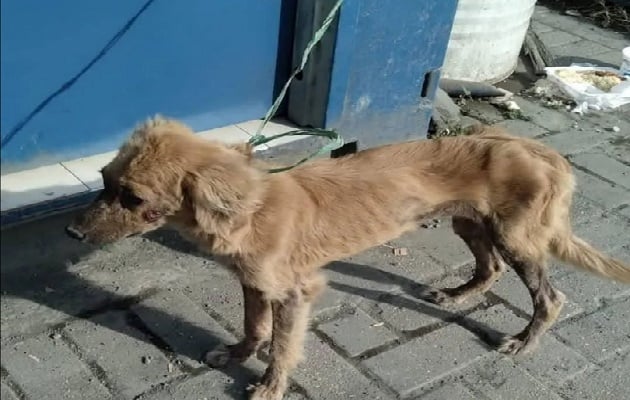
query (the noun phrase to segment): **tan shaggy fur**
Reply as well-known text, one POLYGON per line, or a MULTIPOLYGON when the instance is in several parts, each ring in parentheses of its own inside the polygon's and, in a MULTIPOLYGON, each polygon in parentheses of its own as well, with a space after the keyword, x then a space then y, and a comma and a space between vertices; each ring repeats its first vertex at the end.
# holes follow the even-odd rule
POLYGON ((241 282, 245 301, 245 337, 241 342, 210 351, 205 360, 212 365, 223 365, 232 360, 244 361, 271 338, 270 363, 259 384, 252 389, 251 399, 281 399, 286 389, 289 375, 300 359, 311 304, 326 284, 320 269, 329 262, 350 256, 415 229, 424 218, 440 215, 453 215, 453 228, 475 255, 476 267, 474 277, 461 287, 429 290, 427 300, 439 303, 460 303, 473 294, 487 291, 504 269, 504 262, 516 270, 531 293, 535 311, 529 325, 519 335, 503 338, 499 350, 512 354, 532 350, 560 312, 565 296, 550 284, 546 270, 549 255, 608 278, 630 284, 630 268, 604 255, 572 234, 569 216, 574 184, 570 165, 560 154, 536 141, 510 136, 493 127, 481 127, 471 136, 406 142, 369 149, 342 158, 315 160, 283 173, 270 174, 253 159, 249 144, 227 145, 203 140, 181 123, 157 117, 138 127, 121 149, 117 157, 102 170, 106 189, 95 203, 66 229, 71 236, 92 243, 108 242, 170 224, 230 268, 241 282))

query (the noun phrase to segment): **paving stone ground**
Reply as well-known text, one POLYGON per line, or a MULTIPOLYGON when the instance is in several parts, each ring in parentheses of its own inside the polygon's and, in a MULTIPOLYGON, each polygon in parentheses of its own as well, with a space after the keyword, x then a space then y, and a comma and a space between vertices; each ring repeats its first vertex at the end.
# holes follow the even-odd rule
MULTIPOLYGON (((477 296, 461 307, 438 307, 418 299, 418 293, 429 284, 441 287, 459 284, 470 277, 472 258, 462 241, 452 234, 449 221, 442 220, 436 228, 420 229, 389 244, 328 266, 329 287, 316 306, 306 345, 306 359, 294 375, 288 399, 408 399, 423 400, 510 399, 628 399, 630 359, 630 287, 598 278, 553 262, 549 268, 553 284, 567 295, 567 302, 558 321, 531 356, 506 357, 494 351, 493 343, 502 333, 515 334, 525 327, 532 310, 528 292, 511 270, 485 295, 477 296), (406 256, 394 256, 391 247, 407 247, 406 256)), ((219 343, 232 343, 242 336, 242 303, 240 287, 234 278, 167 229, 95 250, 65 239, 62 228, 72 215, 60 215, 2 231, 1 390, 2 400, 121 399, 167 400, 244 399, 246 386, 262 374, 265 363, 257 358, 225 370, 213 370, 199 362, 203 352, 219 343)), ((542 106, 535 98, 515 98, 528 120, 507 119, 489 103, 472 103, 471 116, 502 125, 518 135, 536 138, 559 150, 573 164, 579 185, 572 212, 576 232, 613 256, 630 262, 630 111, 581 115, 542 106)), ((621 47, 628 45, 627 38, 537 6, 533 26, 561 61, 568 57, 620 64, 621 47)))

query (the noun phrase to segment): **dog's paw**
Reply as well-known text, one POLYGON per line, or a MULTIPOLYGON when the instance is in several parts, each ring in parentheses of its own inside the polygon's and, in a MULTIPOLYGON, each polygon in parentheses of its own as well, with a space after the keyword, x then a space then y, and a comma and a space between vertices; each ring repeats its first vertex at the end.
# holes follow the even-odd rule
POLYGON ((497 350, 502 353, 514 356, 517 355, 521 355, 529 353, 533 350, 536 345, 530 341, 524 340, 511 336, 504 336, 499 342, 497 350))
POLYGON ((204 356, 204 362, 211 367, 216 368, 221 368, 227 366, 231 359, 231 352, 229 347, 224 344, 220 344, 215 348, 207 352, 204 356))
POLYGON ((420 298, 428 302, 439 305, 450 305, 455 303, 452 296, 442 289, 431 288, 427 290, 420 293, 420 298))
POLYGON ((266 385, 261 383, 254 385, 249 385, 247 389, 250 393, 249 400, 282 400, 284 396, 284 390, 276 385, 266 385))

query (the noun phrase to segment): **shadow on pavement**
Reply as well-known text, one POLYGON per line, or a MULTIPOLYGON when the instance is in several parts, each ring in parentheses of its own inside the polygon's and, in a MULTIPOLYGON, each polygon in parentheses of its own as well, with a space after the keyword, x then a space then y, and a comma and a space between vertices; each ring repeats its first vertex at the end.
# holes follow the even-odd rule
POLYGON ((408 297, 386 291, 355 287, 332 280, 329 281, 329 286, 334 289, 362 297, 375 302, 387 303, 397 308, 404 308, 435 318, 444 322, 453 323, 475 334, 483 345, 491 349, 498 344, 504 333, 465 316, 460 312, 467 312, 465 303, 453 311, 422 300, 433 287, 422 283, 416 282, 400 275, 367 265, 342 262, 334 262, 326 268, 339 273, 367 280, 381 282, 385 279, 399 286, 408 297))
MULTIPOLYGON (((127 309, 134 301, 134 297, 122 296, 94 285, 76 274, 68 271, 68 267, 90 254, 95 248, 81 244, 65 237, 63 227, 72 219, 72 214, 62 214, 50 218, 10 228, 2 231, 1 258, 2 323, 4 332, 5 324, 20 323, 18 319, 34 319, 27 309, 21 316, 19 311, 9 319, 10 298, 25 299, 66 315, 86 319, 105 310, 116 309, 127 309)), ((135 310, 150 315, 152 320, 164 326, 175 326, 188 337, 192 337, 205 343, 218 344, 222 339, 205 330, 186 321, 168 314, 162 310, 136 305, 135 310)), ((169 351, 198 361, 203 354, 193 354, 185 343, 180 347, 171 348, 140 331, 120 328, 120 324, 108 324, 109 318, 99 319, 99 323, 107 328, 160 347, 165 351, 169 351)), ((253 381, 261 373, 241 365, 221 370, 233 380, 226 390, 227 395, 242 399, 246 385, 253 381)), ((7 339, 3 334, 3 342, 7 339)), ((184 248, 189 250, 187 243, 184 248)))
MULTIPOLYGON (((450 311, 423 300, 423 296, 430 291, 432 287, 409 279, 403 276, 382 269, 378 266, 373 266, 342 261, 335 261, 324 268, 347 276, 359 278, 367 281, 378 282, 388 281, 399 286, 405 294, 414 298, 415 300, 399 295, 385 291, 358 287, 335 281, 334 278, 329 279, 328 284, 333 289, 380 303, 388 303, 395 307, 408 309, 440 320, 445 322, 454 323, 474 333, 486 347, 493 348, 505 334, 486 325, 463 316, 459 311, 465 310, 466 305, 462 305, 460 310, 450 311)), ((144 236, 164 246, 180 252, 196 252, 196 246, 182 239, 176 232, 170 231, 165 235, 163 229, 160 234, 153 232, 144 236)))
MULTIPOLYGON (((122 296, 93 284, 75 273, 68 271, 69 267, 98 249, 67 239, 62 228, 72 219, 72 214, 63 214, 2 231, 1 260, 1 288, 3 298, 14 298, 25 299, 57 311, 66 315, 86 319, 104 311, 113 309, 126 310, 137 301, 137 296, 122 296)), ((383 291, 357 287, 332 280, 328 283, 333 289, 379 302, 386 302, 396 307, 405 308, 437 318, 443 321, 455 323, 474 333, 486 347, 500 337, 502 333, 459 314, 429 304, 421 300, 422 295, 429 287, 377 267, 344 262, 333 262, 327 268, 338 273, 376 282, 387 280, 400 286, 405 293, 415 299, 383 291)), ((205 343, 218 344, 222 339, 212 333, 159 309, 152 309, 135 304, 135 311, 143 312, 164 326, 174 326, 186 336, 205 343)), ((163 349, 198 361, 203 354, 193 354, 190 344, 172 348, 151 334, 148 328, 142 331, 120 329, 120 324, 107 324, 108 319, 99 319, 99 323, 108 328, 126 335, 133 335, 136 339, 148 342, 163 349)), ((245 387, 260 373, 244 366, 234 366, 223 371, 234 381, 225 391, 236 398, 243 396, 245 387)), ((197 253, 195 246, 181 238, 174 231, 162 230, 145 235, 147 239, 179 252, 197 253)), ((12 323, 12 319, 5 319, 5 303, 3 299, 3 325, 12 323)), ((22 318, 32 318, 27 311, 22 318)))

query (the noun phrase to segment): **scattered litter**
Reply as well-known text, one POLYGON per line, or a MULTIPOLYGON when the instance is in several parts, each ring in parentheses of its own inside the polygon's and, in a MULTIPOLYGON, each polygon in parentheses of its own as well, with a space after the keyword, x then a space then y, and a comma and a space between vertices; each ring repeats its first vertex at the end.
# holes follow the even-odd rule
POLYGON ((532 88, 526 90, 524 93, 537 98, 543 106, 555 109, 566 109, 570 111, 575 102, 569 98, 567 94, 559 88, 557 84, 545 78, 538 80, 532 88))
POLYGON ((380 327, 384 325, 384 322, 379 322, 371 324, 371 327, 380 327))
MULTIPOLYGON (((560 108, 565 107, 565 101, 560 100, 556 99, 548 99, 544 100, 543 105, 549 108, 560 108)), ((572 107, 568 106, 567 106, 569 110, 572 107)))
POLYGON ((404 248, 393 248, 393 254, 397 256, 404 256, 408 255, 408 249, 403 247, 404 248))
POLYGON ((620 132, 620 128, 618 126, 614 126, 611 128, 611 132, 612 131, 616 133, 620 132))
POLYGON ((506 101, 504 104, 505 108, 509 111, 513 111, 520 110, 520 108, 516 102, 511 100, 510 101, 506 101))
POLYGON ((491 104, 502 110, 502 114, 505 119, 511 119, 530 120, 530 118, 524 115, 521 110, 520 106, 514 101, 507 99, 501 98, 499 99, 492 99, 488 102, 491 104))
POLYGON ((167 366, 167 369, 169 373, 172 373, 174 368, 172 363, 170 361, 167 366))
POLYGON ((40 361, 41 360, 37 357, 31 354, 27 354, 29 355, 27 356, 36 362, 38 362, 39 364, 40 361))
POLYGON ((576 17, 581 17, 582 15, 578 10, 574 10, 570 9, 568 10, 566 10, 565 13, 566 15, 576 17))
POLYGON ((581 114, 589 109, 600 110, 611 110, 630 102, 630 81, 621 75, 619 71, 613 68, 593 66, 589 64, 573 64, 568 67, 549 67, 545 69, 549 80, 557 85, 576 102, 577 106, 571 111, 581 114))
POLYGON ((512 92, 506 91, 505 90, 505 94, 502 96, 492 97, 488 98, 488 102, 491 104, 495 105, 500 106, 503 108, 507 108, 509 103, 509 107, 513 107, 516 109, 520 109, 520 108, 512 99, 514 95, 512 92))
POLYGON ((538 96, 542 96, 547 94, 547 88, 540 86, 535 86, 532 93, 538 96))
POLYGON ((54 289, 49 287, 45 287, 45 289, 44 289, 46 293, 52 293, 56 291, 54 289))
POLYGON ((142 363, 145 364, 150 364, 152 360, 151 356, 143 356, 141 359, 142 363))
POLYGON ((56 340, 61 338, 61 335, 60 334, 55 332, 56 333, 52 333, 49 337, 52 339, 56 340))
POLYGON ((437 219, 433 219, 432 221, 423 223, 420 226, 425 229, 438 228, 440 225, 440 221, 437 219))

